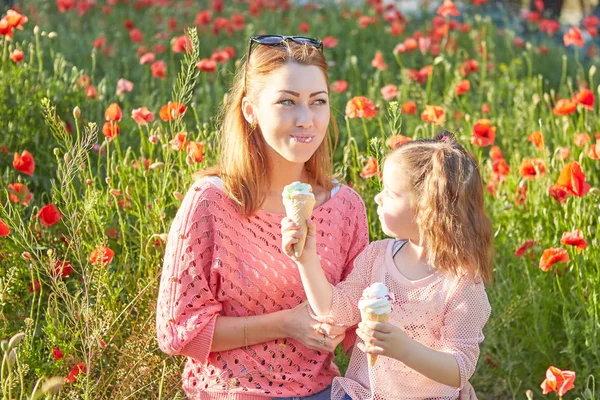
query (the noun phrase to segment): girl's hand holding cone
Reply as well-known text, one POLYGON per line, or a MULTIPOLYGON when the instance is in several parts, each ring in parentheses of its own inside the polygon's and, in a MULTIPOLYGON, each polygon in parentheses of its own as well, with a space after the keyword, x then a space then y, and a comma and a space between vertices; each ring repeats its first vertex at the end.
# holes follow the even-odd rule
POLYGON ((393 358, 401 361, 409 348, 412 340, 403 330, 390 323, 363 321, 358 326, 356 333, 365 343, 357 343, 358 348, 367 354, 380 355, 393 358))
POLYGON ((309 259, 312 257, 317 257, 316 246, 316 225, 313 221, 309 219, 306 221, 307 227, 307 234, 302 254, 298 259, 295 255, 294 245, 300 241, 303 233, 301 227, 290 218, 288 217, 284 217, 281 222, 282 246, 284 253, 297 262, 304 263, 302 262, 309 259))

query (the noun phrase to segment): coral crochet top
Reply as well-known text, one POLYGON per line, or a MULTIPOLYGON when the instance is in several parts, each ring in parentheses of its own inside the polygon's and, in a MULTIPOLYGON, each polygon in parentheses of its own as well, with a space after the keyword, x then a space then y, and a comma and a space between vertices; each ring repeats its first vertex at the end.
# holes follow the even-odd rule
MULTIPOLYGON (((281 221, 284 215, 258 210, 251 218, 241 214, 238 207, 220 188, 220 179, 212 177, 196 181, 187 193, 173 222, 168 236, 157 306, 157 333, 159 346, 164 353, 188 356, 182 377, 184 390, 191 399, 226 399, 247 400, 280 397, 304 397, 320 392, 328 386, 339 372, 333 361, 333 354, 312 350, 290 338, 272 341, 227 351, 210 352, 216 319, 219 315, 237 317, 266 314, 293 308, 307 300, 296 264, 281 250, 281 221)), ((368 228, 364 203, 358 194, 343 184, 331 198, 312 212, 318 226, 317 243, 321 264, 329 281, 335 285, 346 278, 352 269, 355 257, 368 245, 368 228)), ((349 349, 356 338, 350 330, 343 344, 349 349)))
MULTIPOLYGON (((479 345, 484 339, 482 330, 490 315, 491 309, 482 281, 471 278, 466 275, 459 278, 448 276, 439 271, 422 279, 414 281, 408 279, 397 269, 392 256, 406 241, 384 240, 371 243, 357 258, 353 271, 345 281, 334 287, 331 314, 317 319, 351 326, 359 322, 361 318, 357 305, 364 289, 374 282, 383 282, 395 296, 389 322, 402 328, 411 338, 432 349, 450 353, 454 356, 459 366, 462 388, 474 373, 479 354, 479 345)), ((433 400, 459 399, 459 389, 438 383, 411 369, 401 362, 391 358, 380 356, 375 366, 369 368, 366 354, 356 347, 353 352, 345 378, 335 378, 332 389, 332 399, 345 399, 345 392, 354 400, 424 399, 433 400)))

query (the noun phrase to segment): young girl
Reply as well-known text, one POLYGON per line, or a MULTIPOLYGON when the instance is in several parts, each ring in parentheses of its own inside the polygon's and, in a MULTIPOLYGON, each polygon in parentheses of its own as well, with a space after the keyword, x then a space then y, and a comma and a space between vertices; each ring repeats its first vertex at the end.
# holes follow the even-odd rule
MULTIPOLYGON (((361 320, 358 304, 364 289, 376 282, 384 283, 393 295, 392 311, 388 322, 360 322, 357 333, 361 340, 356 345, 361 351, 353 350, 346 377, 333 380, 332 399, 377 400, 402 399, 456 399, 474 372, 479 354, 479 345, 484 338, 482 331, 491 311, 483 283, 492 279, 492 234, 491 223, 485 212, 482 182, 476 162, 456 141, 450 132, 442 132, 437 140, 417 140, 406 143, 387 156, 383 171, 383 190, 375 198, 384 233, 395 239, 372 242, 356 259, 354 269, 345 281, 333 287, 324 277, 316 250, 326 244, 316 241, 315 223, 308 221, 309 231, 304 251, 299 259, 295 259, 313 312, 324 322, 352 326, 361 320), (380 355, 373 368, 368 365, 367 354, 380 355)), ((289 218, 282 221, 283 249, 290 256, 299 234, 297 227, 289 218)))

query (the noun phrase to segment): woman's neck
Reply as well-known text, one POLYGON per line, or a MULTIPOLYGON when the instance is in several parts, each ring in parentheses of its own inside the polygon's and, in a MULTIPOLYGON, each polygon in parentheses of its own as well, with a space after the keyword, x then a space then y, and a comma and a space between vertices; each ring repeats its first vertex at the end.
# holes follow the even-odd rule
POLYGON ((269 192, 280 195, 283 191, 284 187, 296 181, 300 181, 305 183, 309 183, 310 176, 306 170, 304 164, 294 163, 287 161, 280 156, 273 160, 272 159, 269 179, 270 185, 269 192))

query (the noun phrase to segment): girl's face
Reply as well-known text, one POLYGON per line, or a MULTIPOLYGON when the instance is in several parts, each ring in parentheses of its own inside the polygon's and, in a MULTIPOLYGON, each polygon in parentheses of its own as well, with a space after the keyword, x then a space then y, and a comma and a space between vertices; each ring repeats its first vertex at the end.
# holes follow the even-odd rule
POLYGON ((251 104, 247 98, 244 99, 243 108, 246 117, 251 122, 256 120, 263 136, 270 149, 269 156, 272 160, 280 157, 292 163, 306 163, 315 152, 325 137, 330 119, 330 110, 327 84, 323 73, 317 66, 307 66, 294 63, 287 63, 264 77, 264 84, 260 91, 257 104, 251 104))
POLYGON ((394 238, 409 239, 414 242, 419 243, 419 232, 418 227, 415 221, 416 217, 411 194, 407 187, 401 170, 394 163, 386 162, 383 171, 383 190, 375 196, 375 201, 378 205, 377 212, 385 234, 394 238))

